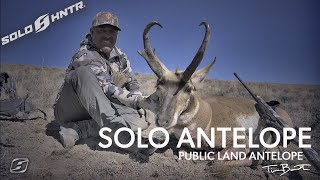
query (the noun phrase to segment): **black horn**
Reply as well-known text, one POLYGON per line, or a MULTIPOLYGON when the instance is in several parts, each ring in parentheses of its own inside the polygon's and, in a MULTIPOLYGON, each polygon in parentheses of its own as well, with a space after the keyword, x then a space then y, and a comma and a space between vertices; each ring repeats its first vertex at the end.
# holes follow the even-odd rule
POLYGON ((202 59, 207 46, 208 42, 210 38, 210 31, 209 24, 207 22, 203 22, 198 26, 204 25, 206 29, 205 35, 201 45, 197 53, 190 64, 187 68, 183 74, 182 81, 185 83, 190 79, 192 75, 196 70, 200 63, 202 59))
POLYGON ((149 38, 148 33, 151 28, 155 25, 157 25, 162 28, 161 24, 155 21, 154 21, 152 22, 151 22, 145 27, 143 35, 144 50, 138 51, 139 54, 145 59, 152 70, 159 78, 163 76, 168 70, 162 63, 155 54, 151 47, 149 38))

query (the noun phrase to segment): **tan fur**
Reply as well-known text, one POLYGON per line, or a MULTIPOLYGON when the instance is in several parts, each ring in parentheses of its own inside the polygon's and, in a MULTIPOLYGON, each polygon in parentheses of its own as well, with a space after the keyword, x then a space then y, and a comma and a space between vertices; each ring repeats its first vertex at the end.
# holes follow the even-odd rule
MULTIPOLYGON (((181 114, 176 126, 174 128, 174 132, 175 136, 179 139, 183 128, 187 127, 189 129, 192 139, 197 140, 197 128, 202 128, 206 133, 209 138, 210 136, 210 128, 225 127, 231 127, 229 128, 238 127, 252 127, 254 133, 253 137, 260 135, 260 130, 265 127, 265 122, 261 120, 258 114, 255 109, 255 101, 250 99, 235 97, 216 96, 208 98, 204 100, 196 93, 192 93, 191 100, 185 112, 181 114), (198 108, 196 108, 196 104, 200 104, 198 108), (187 115, 193 114, 195 116, 185 116, 187 115), (184 121, 189 123, 182 123, 179 121, 184 121), (244 117, 239 121, 239 117, 244 117), (188 122, 187 118, 191 118, 188 122), (197 111, 196 113, 191 111, 197 111)), ((238 149, 232 148, 233 136, 231 132, 227 132, 227 147, 223 152, 238 151, 249 152, 249 148, 242 149, 238 149)), ((275 110, 278 115, 290 126, 292 126, 292 121, 287 112, 279 107, 275 108, 275 110)), ((233 166, 242 165, 251 165, 252 161, 242 161, 239 165, 239 162, 232 161, 224 164, 233 166)), ((220 132, 215 132, 215 143, 216 147, 220 147, 222 139, 220 132)), ((270 143, 272 140, 270 134, 266 133, 265 137, 266 141, 270 143)), ((238 141, 238 143, 244 143, 248 146, 247 137, 243 142, 238 141)), ((261 152, 265 150, 261 145, 259 151, 261 152)), ((246 133, 242 134, 248 137, 246 133)), ((205 145, 203 148, 207 148, 205 145)))
MULTIPOLYGON (((194 94, 195 100, 200 102, 199 112, 194 116, 189 124, 196 123, 196 127, 203 128, 201 129, 206 130, 207 134, 210 135, 208 132, 210 132, 208 128, 224 127, 243 127, 240 123, 236 121, 237 117, 241 115, 254 116, 256 113, 257 121, 259 117, 257 115, 254 106, 255 102, 249 99, 219 96, 212 97, 204 101, 196 94, 194 94)), ((221 140, 221 133, 216 133, 215 136, 216 143, 219 147, 221 140)), ((232 134, 227 132, 227 144, 232 144, 232 134)), ((193 138, 196 138, 196 129, 189 129, 193 138)), ((188 127, 188 125, 183 126, 179 125, 176 129, 179 133, 175 133, 178 135, 183 127, 188 127)))
MULTIPOLYGON (((180 81, 181 73, 174 72, 168 72, 161 81, 163 82, 159 91, 158 94, 161 100, 162 106, 158 113, 161 120, 171 120, 173 125, 175 134, 178 139, 184 127, 188 127, 191 134, 192 138, 196 139, 196 129, 197 127, 201 128, 207 132, 207 135, 210 135, 210 128, 223 127, 243 127, 247 128, 251 127, 255 133, 255 135, 259 135, 260 129, 264 127, 265 123, 261 120, 255 108, 255 104, 256 102, 251 99, 237 97, 215 96, 203 99, 197 93, 197 91, 192 91, 188 97, 183 88, 179 92, 175 97, 171 97, 178 87, 180 81), (173 118, 178 115, 177 119, 173 118)), ((281 108, 277 107, 276 111, 283 120, 288 123, 289 126, 292 126, 292 122, 288 114, 281 108)), ((219 146, 221 142, 221 132, 216 132, 215 135, 216 145, 219 146)), ((227 144, 231 146, 233 138, 231 132, 227 132, 227 144)))

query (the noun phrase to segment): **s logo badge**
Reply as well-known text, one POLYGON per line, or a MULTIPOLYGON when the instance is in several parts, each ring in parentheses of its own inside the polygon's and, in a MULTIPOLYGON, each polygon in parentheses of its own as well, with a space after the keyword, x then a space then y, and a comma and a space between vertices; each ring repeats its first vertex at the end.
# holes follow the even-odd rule
POLYGON ((28 158, 17 158, 13 159, 13 160, 10 167, 10 172, 13 173, 22 173, 26 172, 28 166, 29 160, 28 158))

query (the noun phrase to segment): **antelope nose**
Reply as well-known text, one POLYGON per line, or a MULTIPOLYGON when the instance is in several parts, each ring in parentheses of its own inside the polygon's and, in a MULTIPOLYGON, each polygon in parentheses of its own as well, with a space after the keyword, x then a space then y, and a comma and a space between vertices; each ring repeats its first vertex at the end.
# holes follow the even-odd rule
POLYGON ((156 125, 159 127, 163 127, 167 125, 168 123, 168 121, 165 121, 161 120, 161 122, 158 118, 156 121, 156 125))

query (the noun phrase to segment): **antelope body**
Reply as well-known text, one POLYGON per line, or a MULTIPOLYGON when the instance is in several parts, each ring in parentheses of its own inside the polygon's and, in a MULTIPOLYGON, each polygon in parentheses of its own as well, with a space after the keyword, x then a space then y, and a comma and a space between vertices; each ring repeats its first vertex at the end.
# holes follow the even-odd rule
MULTIPOLYGON (((184 72, 178 70, 174 71, 169 71, 162 63, 154 53, 151 48, 148 33, 152 26, 156 25, 161 26, 158 22, 151 22, 146 27, 143 34, 144 50, 138 52, 144 57, 150 67, 156 75, 158 79, 156 84, 157 89, 154 93, 159 99, 159 106, 155 111, 157 116, 156 125, 168 129, 173 129, 175 135, 179 140, 183 128, 187 127, 191 133, 192 138, 196 138, 196 128, 202 128, 206 132, 208 137, 210 137, 210 128, 223 127, 243 127, 247 130, 250 126, 253 130, 255 137, 266 124, 261 119, 255 108, 255 102, 250 99, 236 97, 214 96, 206 99, 202 99, 196 90, 196 86, 203 81, 209 72, 215 61, 203 69, 196 70, 201 61, 210 37, 210 30, 209 26, 205 21, 199 25, 204 25, 206 30, 204 38, 198 51, 191 63, 184 72)), ((282 109, 276 107, 276 111, 289 126, 292 125, 289 115, 282 109)), ((232 145, 232 134, 227 133, 227 145, 232 145)), ((216 146, 219 146, 218 142, 221 142, 221 135, 216 134, 215 138, 216 142, 216 146)), ((243 135, 248 136, 247 132, 243 135)))

